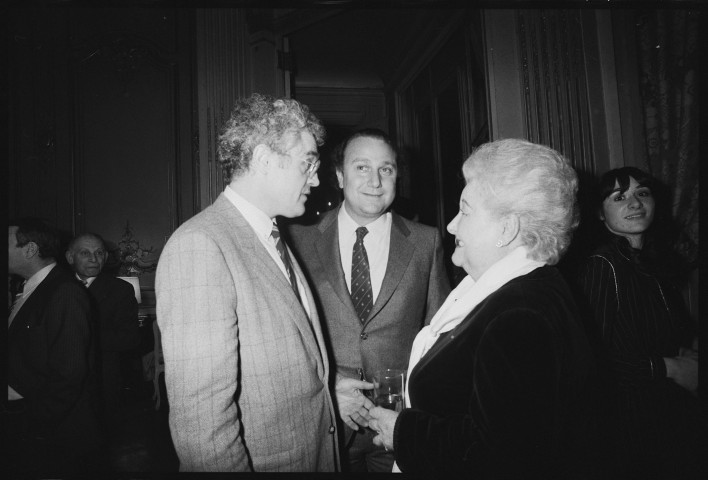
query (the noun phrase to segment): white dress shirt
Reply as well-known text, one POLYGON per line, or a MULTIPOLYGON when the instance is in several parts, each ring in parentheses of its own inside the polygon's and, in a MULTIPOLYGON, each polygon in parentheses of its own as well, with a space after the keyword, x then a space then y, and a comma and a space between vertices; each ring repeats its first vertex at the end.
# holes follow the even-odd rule
POLYGON ((84 280, 77 274, 75 274, 75 277, 87 288, 91 287, 90 286, 97 277, 89 277, 84 280))
MULTIPOLYGON (((373 299, 375 303, 381 288, 387 265, 389 256, 392 216, 388 212, 365 226, 369 232, 363 240, 369 262, 373 299)), ((338 223, 340 258, 347 286, 351 293, 352 250, 356 240, 356 229, 360 227, 346 211, 344 203, 338 212, 338 223)))
MULTIPOLYGON (((224 193, 227 199, 235 206, 255 232, 257 237, 271 257, 278 266, 290 284, 289 275, 271 236, 272 228, 274 220, 228 186, 226 186, 224 193)), ((296 278, 303 306, 308 316, 311 316, 304 285, 302 280, 294 269, 293 271, 296 278)), ((288 248, 291 260, 294 264, 295 259, 289 247, 288 248)))

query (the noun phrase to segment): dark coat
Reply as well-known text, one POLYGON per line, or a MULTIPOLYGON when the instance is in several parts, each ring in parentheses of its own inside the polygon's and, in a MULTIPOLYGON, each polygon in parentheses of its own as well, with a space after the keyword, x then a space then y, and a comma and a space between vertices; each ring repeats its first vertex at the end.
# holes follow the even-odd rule
POLYGON ((604 398, 607 421, 604 428, 623 478, 708 478, 708 467, 705 454, 708 449, 708 422, 696 397, 667 377, 663 357, 676 357, 682 347, 690 346, 695 334, 678 291, 667 276, 667 268, 658 266, 657 260, 644 251, 633 249, 625 238, 612 235, 606 243, 598 248, 586 261, 579 276, 580 305, 588 312, 587 327, 597 344, 604 389, 604 398))
POLYGON ((26 422, 22 431, 13 432, 17 441, 23 440, 34 447, 39 455, 51 451, 57 456, 72 457, 96 449, 101 440, 97 417, 96 354, 96 333, 93 325, 91 305, 87 292, 73 276, 56 265, 21 307, 8 331, 8 384, 24 397, 26 422))
POLYGON ((90 285, 88 289, 97 312, 99 344, 100 348, 99 352, 101 367, 100 371, 101 379, 104 413, 106 420, 121 418, 118 414, 121 404, 121 389, 128 382, 124 373, 129 367, 129 353, 139 345, 140 335, 138 316, 138 307, 133 288, 129 283, 105 273, 100 273, 90 285))
POLYGON ((140 335, 138 317, 138 307, 133 288, 129 283, 105 273, 100 273, 89 287, 89 291, 96 303, 99 315, 99 333, 102 352, 119 352, 129 350, 137 347, 140 341, 140 335))
POLYGON ((592 408, 591 394, 595 367, 590 347, 581 325, 578 311, 568 287, 556 269, 546 266, 512 280, 485 299, 453 330, 442 335, 411 372, 409 391, 412 408, 404 410, 397 419, 394 434, 396 460, 403 472, 413 472, 426 476, 462 473, 475 478, 572 478, 580 471, 583 479, 590 469, 584 449, 593 444, 595 414, 592 408))

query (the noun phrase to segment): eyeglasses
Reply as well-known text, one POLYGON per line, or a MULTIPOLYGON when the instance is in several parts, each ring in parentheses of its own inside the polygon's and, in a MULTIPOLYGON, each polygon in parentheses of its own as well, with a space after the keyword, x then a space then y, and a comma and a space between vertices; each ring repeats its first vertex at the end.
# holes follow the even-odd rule
POLYGON ((305 173, 310 177, 314 176, 318 170, 320 166, 320 160, 317 160, 313 162, 307 160, 303 160, 307 163, 307 168, 305 173))

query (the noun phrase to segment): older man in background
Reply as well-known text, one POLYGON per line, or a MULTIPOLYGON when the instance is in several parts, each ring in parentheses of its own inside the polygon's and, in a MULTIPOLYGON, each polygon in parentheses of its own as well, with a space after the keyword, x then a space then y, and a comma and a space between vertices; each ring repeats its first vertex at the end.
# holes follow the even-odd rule
POLYGON ((108 255, 102 237, 93 233, 85 233, 75 237, 68 246, 65 256, 67 261, 75 273, 77 279, 87 287, 98 313, 99 350, 101 362, 101 379, 103 403, 103 416, 108 428, 114 431, 119 425, 123 406, 122 391, 126 383, 130 360, 130 353, 135 351, 140 341, 140 335, 138 317, 138 306, 133 288, 130 284, 102 271, 108 255))

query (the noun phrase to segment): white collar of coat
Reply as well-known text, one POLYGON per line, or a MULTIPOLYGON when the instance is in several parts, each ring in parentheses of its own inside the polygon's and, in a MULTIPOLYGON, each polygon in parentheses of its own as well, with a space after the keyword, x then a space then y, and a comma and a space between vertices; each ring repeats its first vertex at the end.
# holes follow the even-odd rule
MULTIPOLYGON (((426 326, 419 332, 414 341, 409 362, 408 377, 418 362, 429 350, 437 340, 440 334, 451 330, 461 323, 474 308, 491 294, 513 279, 527 274, 546 264, 527 257, 527 249, 523 246, 519 246, 494 264, 476 281, 468 275, 461 282, 450 294, 431 320, 430 324, 426 326)), ((408 392, 406 390, 406 404, 410 407, 408 392)))

